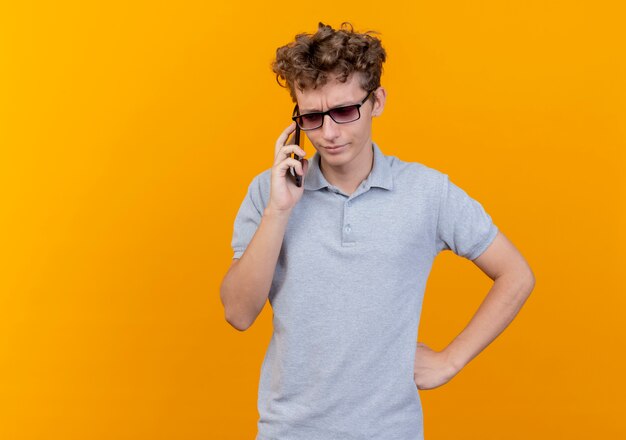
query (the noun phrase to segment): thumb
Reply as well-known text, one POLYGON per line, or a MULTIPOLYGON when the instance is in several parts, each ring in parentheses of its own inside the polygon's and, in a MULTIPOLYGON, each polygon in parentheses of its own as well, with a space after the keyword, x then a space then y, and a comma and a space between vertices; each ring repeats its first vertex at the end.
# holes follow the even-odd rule
POLYGON ((309 167, 309 162, 306 158, 302 160, 303 169, 303 173, 305 176, 309 167))
POLYGON ((307 171, 309 167, 309 164, 308 159, 304 158, 302 160, 303 173, 302 180, 304 183, 304 179, 306 178, 307 171))

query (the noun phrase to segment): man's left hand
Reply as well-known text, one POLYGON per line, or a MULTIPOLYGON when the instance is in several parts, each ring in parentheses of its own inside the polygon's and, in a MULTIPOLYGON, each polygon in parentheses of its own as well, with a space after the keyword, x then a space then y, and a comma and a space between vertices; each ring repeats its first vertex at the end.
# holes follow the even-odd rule
POLYGON ((414 368, 414 380, 418 389, 430 389, 438 387, 450 381, 458 372, 456 368, 450 362, 446 352, 438 352, 433 350, 423 343, 418 342, 416 348, 414 368))

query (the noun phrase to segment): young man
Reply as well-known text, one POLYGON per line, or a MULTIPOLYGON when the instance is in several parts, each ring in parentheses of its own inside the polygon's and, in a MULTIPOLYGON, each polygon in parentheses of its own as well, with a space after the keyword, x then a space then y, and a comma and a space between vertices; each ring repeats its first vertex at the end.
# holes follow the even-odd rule
POLYGON ((304 150, 287 139, 296 127, 291 123, 276 140, 274 165, 253 178, 234 223, 233 262, 220 287, 227 322, 242 331, 251 326, 269 298, 273 311, 273 334, 260 371, 258 440, 423 440, 422 407, 418 389, 431 389, 446 383, 505 329, 519 311, 534 286, 534 275, 523 257, 495 225, 482 206, 441 172, 416 162, 407 162, 383 153, 371 137, 372 119, 382 114, 387 93, 379 81, 386 54, 378 39, 367 33, 355 33, 350 26, 335 30, 321 23, 315 35, 299 34, 294 42, 278 49, 273 67, 278 79, 284 80, 298 109, 296 120, 317 151, 314 157, 301 163, 290 155, 306 156, 304 150), (424 290, 434 257, 445 249, 474 262, 494 283, 486 298, 464 331, 439 353, 416 340, 424 290), (288 168, 292 167, 304 179, 301 187, 296 186, 288 168))

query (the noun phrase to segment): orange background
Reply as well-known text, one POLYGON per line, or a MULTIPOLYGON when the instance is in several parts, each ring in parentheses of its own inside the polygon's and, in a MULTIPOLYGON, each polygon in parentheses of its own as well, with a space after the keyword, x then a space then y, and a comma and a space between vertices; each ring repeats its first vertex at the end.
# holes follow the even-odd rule
MULTIPOLYGON (((374 122, 374 137, 384 153, 439 169, 480 202, 528 260, 536 275, 536 288, 514 322, 447 385, 422 392, 426 439, 624 438, 624 311, 625 307, 626 83, 624 12, 618 1, 338 2, 322 0, 311 3, 191 2, 5 2, 0 8, 0 439, 253 439, 256 432, 256 400, 260 367, 272 330, 269 304, 249 331, 240 333, 225 323, 218 286, 231 261, 230 242, 235 215, 251 179, 272 165, 275 139, 289 121, 292 105, 287 91, 277 85, 269 67, 277 47, 291 41, 296 33, 316 31, 318 20, 336 26, 348 19, 359 30, 378 30, 389 55, 382 81, 388 92, 386 112, 374 122)), ((492 282, 470 262, 444 251, 436 260, 426 291, 419 340, 440 351, 466 326, 492 282)))

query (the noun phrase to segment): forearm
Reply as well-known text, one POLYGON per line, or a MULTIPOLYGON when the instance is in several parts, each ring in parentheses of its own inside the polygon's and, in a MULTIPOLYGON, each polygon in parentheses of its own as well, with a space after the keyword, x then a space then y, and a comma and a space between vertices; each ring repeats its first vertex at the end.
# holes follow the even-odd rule
POLYGON ((266 208, 258 228, 241 258, 229 271, 222 282, 220 293, 227 321, 240 330, 244 330, 252 324, 262 309, 268 297, 282 243, 289 218, 289 212, 275 212, 266 208))
POLYGON ((447 355, 451 364, 459 371, 475 357, 499 335, 514 319, 530 294, 534 286, 532 275, 504 274, 496 279, 488 293, 475 314, 462 332, 443 350, 447 355))

